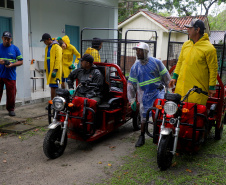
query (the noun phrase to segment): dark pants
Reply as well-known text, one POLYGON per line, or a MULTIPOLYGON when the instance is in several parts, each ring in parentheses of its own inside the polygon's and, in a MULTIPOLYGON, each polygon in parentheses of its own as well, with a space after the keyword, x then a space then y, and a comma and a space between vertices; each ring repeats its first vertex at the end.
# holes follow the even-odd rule
POLYGON ((5 78, 0 78, 0 102, 1 102, 3 91, 4 83, 6 87, 6 109, 9 111, 14 111, 15 107, 16 93, 16 80, 9 80, 5 78))
MULTIPOLYGON (((91 97, 93 98, 89 98, 94 100, 98 102, 96 103, 99 104, 101 100, 100 97, 91 97)), ((82 97, 86 97, 86 96, 77 92, 76 95, 77 96, 82 97)))

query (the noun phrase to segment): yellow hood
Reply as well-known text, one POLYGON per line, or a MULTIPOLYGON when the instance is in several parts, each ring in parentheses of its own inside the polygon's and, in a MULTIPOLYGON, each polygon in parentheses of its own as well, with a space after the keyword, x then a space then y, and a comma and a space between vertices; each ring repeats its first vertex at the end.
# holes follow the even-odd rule
POLYGON ((63 38, 62 36, 62 40, 68 45, 70 45, 70 40, 68 36, 66 34, 63 38))

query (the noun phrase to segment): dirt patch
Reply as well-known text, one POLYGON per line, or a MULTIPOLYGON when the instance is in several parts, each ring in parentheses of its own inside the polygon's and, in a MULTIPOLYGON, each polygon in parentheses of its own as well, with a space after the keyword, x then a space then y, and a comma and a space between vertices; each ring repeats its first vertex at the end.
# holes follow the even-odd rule
POLYGON ((11 134, 0 138, 0 173, 1 175, 0 184, 30 184, 28 185, 36 184, 73 184, 80 185, 102 182, 102 180, 111 176, 112 172, 116 170, 119 166, 123 164, 122 156, 130 155, 135 149, 135 142, 140 132, 133 132, 132 124, 131 121, 114 132, 97 141, 89 143, 68 139, 68 144, 64 153, 61 157, 54 160, 49 160, 44 154, 42 148, 45 133, 46 133, 45 129, 37 129, 21 135, 15 135, 11 134))

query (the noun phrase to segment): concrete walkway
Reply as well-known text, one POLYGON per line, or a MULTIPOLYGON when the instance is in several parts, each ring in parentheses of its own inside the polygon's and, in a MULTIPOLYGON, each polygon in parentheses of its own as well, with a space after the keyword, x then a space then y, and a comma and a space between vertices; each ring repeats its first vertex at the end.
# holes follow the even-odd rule
POLYGON ((40 90, 33 93, 32 92, 32 97, 30 101, 23 102, 19 100, 16 101, 16 108, 15 110, 16 116, 12 117, 8 116, 8 112, 5 108, 5 94, 3 94, 2 100, 0 106, 0 132, 15 133, 20 133, 36 128, 36 127, 48 125, 47 118, 47 110, 45 110, 45 108, 48 104, 48 100, 50 100, 50 92, 47 90, 44 91, 40 90), (42 121, 36 122, 34 118, 42 117, 45 116, 44 120, 46 120, 47 121, 42 121))

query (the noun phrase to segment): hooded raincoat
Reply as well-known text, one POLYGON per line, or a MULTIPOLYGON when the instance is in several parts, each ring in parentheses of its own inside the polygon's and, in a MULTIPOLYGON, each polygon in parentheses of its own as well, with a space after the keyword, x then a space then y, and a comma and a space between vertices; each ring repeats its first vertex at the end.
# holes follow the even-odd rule
POLYGON ((100 56, 98 50, 97 50, 93 48, 89 47, 89 49, 88 47, 85 53, 85 54, 89 54, 93 56, 94 60, 94 62, 101 62, 100 56))
MULTIPOLYGON (((203 37, 201 38, 195 43, 191 40, 185 42, 183 45, 176 67, 173 78, 178 80, 177 81, 175 92, 179 94, 183 97, 188 91, 190 89, 194 86, 196 86, 207 92, 210 90, 214 90, 216 84, 217 76, 217 69, 218 69, 216 49, 214 47, 209 41, 208 35, 205 33, 203 37)), ((195 93, 191 93, 186 102, 196 103, 199 104, 206 105, 207 100, 208 96, 201 94, 195 93)))
POLYGON ((66 35, 63 37, 62 38, 63 42, 66 43, 67 46, 66 49, 64 49, 62 50, 63 54, 62 56, 63 78, 68 78, 69 73, 70 75, 71 69, 69 69, 69 66, 71 66, 73 62, 73 53, 76 57, 75 62, 77 65, 79 62, 78 58, 82 57, 81 56, 80 54, 74 46, 70 44, 70 40, 68 36, 66 35))
POLYGON ((47 85, 52 84, 56 84, 56 81, 54 81, 58 78, 61 79, 62 75, 62 49, 58 44, 58 42, 54 40, 52 44, 52 47, 50 51, 50 73, 48 70, 47 62, 47 58, 48 46, 46 46, 45 50, 45 54, 44 67, 46 71, 46 73, 47 85), (52 77, 52 73, 54 69, 57 69, 56 77, 54 78, 52 77))
POLYGON ((136 100, 136 93, 137 95, 137 99, 140 104, 140 110, 141 120, 144 120, 146 117, 146 113, 149 108, 152 107, 153 104, 156 98, 164 98, 164 94, 165 94, 164 90, 160 91, 160 90, 156 88, 161 84, 165 85, 167 87, 169 82, 171 79, 168 71, 164 65, 161 61, 157 59, 152 57, 148 57, 148 62, 145 64, 140 64, 142 63, 137 60, 132 67, 130 73, 128 81, 127 90, 127 94, 129 102, 132 103, 136 100))

